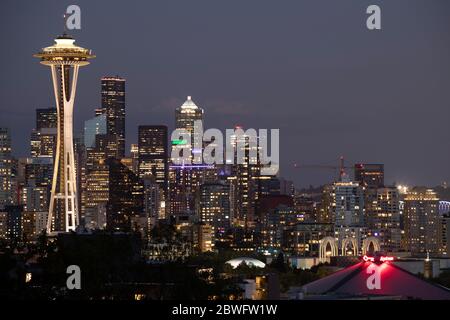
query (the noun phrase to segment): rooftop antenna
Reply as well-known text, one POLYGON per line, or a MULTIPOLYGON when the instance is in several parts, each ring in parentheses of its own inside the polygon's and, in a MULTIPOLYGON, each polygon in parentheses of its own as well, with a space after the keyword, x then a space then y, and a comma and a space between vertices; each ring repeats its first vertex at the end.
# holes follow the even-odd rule
POLYGON ((63 15, 64 25, 64 30, 63 34, 66 35, 67 33, 67 22, 68 16, 65 12, 63 15))
POLYGON ((346 175, 344 165, 344 157, 342 154, 340 157, 340 164, 339 175, 340 181, 343 181, 344 176, 346 175))

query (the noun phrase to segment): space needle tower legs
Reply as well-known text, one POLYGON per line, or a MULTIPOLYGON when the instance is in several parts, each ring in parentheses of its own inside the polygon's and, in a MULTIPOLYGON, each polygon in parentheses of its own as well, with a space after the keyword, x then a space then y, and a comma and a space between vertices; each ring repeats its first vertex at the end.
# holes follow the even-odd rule
POLYGON ((41 58, 41 63, 51 67, 51 72, 57 109, 57 141, 55 158, 48 217, 47 222, 47 233, 52 234, 60 232, 65 232, 74 231, 79 223, 79 217, 77 195, 76 173, 73 140, 73 112, 79 68, 90 63, 87 60, 94 57, 89 49, 82 48, 74 45, 75 40, 66 33, 55 39, 55 45, 44 48, 35 57, 41 58))

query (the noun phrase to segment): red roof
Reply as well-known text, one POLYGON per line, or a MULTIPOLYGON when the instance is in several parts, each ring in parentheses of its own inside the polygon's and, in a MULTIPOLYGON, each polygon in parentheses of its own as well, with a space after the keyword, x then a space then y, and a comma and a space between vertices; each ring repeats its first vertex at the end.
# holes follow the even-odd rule
POLYGON ((389 262, 379 264, 372 262, 361 262, 323 278, 303 286, 303 291, 307 294, 337 294, 357 296, 379 295, 380 296, 399 296, 406 299, 445 300, 450 300, 450 290, 439 285, 428 282, 405 270, 389 262))

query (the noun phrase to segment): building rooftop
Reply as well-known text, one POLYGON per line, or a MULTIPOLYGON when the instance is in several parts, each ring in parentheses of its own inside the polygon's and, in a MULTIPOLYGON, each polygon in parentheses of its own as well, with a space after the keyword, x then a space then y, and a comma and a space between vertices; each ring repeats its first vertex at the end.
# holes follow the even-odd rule
POLYGON ((84 65, 88 64, 87 60, 90 59, 95 58, 90 49, 83 48, 74 44, 75 40, 70 35, 64 34, 55 39, 55 44, 44 48, 38 53, 33 55, 34 57, 41 58, 41 63, 46 65, 55 64, 64 64, 64 62, 71 63, 79 63, 80 65, 84 65))
POLYGON ((185 101, 181 107, 183 109, 198 109, 198 106, 192 101, 192 97, 191 96, 187 96, 187 100, 185 101))
MULTIPOLYGON (((390 262, 379 263, 367 261, 358 263, 320 279, 307 284, 296 290, 305 297, 343 296, 359 297, 369 296, 388 297, 386 296, 399 297, 403 299, 437 300, 450 300, 450 290, 442 286, 427 281, 413 274, 390 262)), ((290 293, 295 295, 295 291, 290 293)))

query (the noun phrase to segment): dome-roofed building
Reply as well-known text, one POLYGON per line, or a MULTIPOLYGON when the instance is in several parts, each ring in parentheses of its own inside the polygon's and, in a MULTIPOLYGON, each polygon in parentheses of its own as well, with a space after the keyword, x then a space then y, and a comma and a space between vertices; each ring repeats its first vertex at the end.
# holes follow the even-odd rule
POLYGON ((265 267, 265 263, 264 263, 259 260, 253 258, 247 257, 238 257, 240 258, 235 258, 227 261, 226 264, 228 264, 232 266, 233 268, 237 268, 240 264, 245 263, 247 266, 252 267, 264 268, 265 267))

